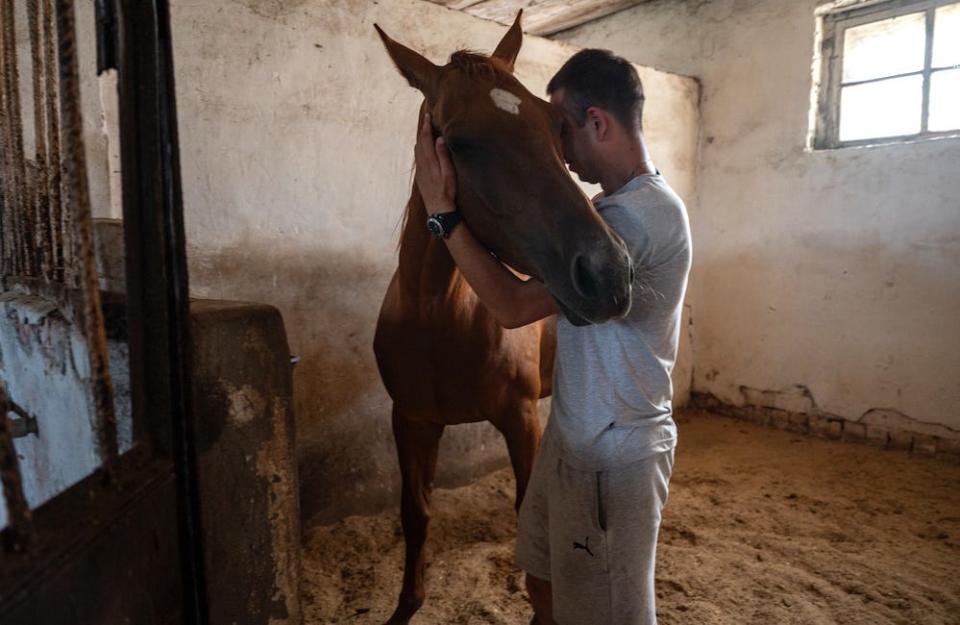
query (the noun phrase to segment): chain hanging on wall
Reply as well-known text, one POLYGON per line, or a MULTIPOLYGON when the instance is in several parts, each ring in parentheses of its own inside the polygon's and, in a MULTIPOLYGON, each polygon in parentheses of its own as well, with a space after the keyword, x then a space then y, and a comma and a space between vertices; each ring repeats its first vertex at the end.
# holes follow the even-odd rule
MULTIPOLYGON (((35 149, 28 159, 25 149, 14 0, 0 0, 0 193, 0 277, 14 279, 23 287, 52 283, 62 285, 62 305, 69 306, 70 293, 79 288, 82 325, 87 342, 98 452, 105 476, 111 478, 119 455, 114 397, 94 249, 92 215, 85 159, 75 24, 74 0, 26 0, 30 52, 35 149)), ((0 415, 0 461, 6 506, 14 536, 28 536, 30 523, 6 412, 0 415)), ((7 398, 0 379, 0 409, 6 409, 7 398)))
POLYGON ((60 123, 58 105, 58 70, 56 58, 56 43, 54 35, 55 19, 52 0, 42 0, 42 10, 43 56, 42 61, 45 84, 44 104, 46 109, 47 128, 48 168, 46 181, 49 202, 48 209, 51 225, 52 246, 51 250, 52 280, 63 282, 66 262, 64 252, 66 237, 64 215, 61 200, 62 164, 60 152, 60 123))
POLYGON ((3 0, 0 4, 0 53, 2 57, 0 61, 0 89, 0 103, 2 116, 4 211, 4 231, 6 242, 4 249, 4 265, 11 273, 29 275, 27 239, 27 216, 22 209, 26 206, 26 165, 24 157, 19 76, 16 42, 15 14, 12 0, 3 0))
MULTIPOLYGON (((16 37, 16 12, 13 0, 0 0, 0 117, 0 171, 0 271, 1 275, 63 283, 66 269, 74 276, 79 275, 78 267, 65 267, 64 243, 70 232, 69 214, 61 208, 61 168, 57 85, 58 75, 55 52, 56 46, 52 0, 26 0, 30 48, 35 152, 28 158, 24 146, 24 138, 19 59, 16 37)), ((78 286, 75 278, 68 286, 78 286)))
POLYGON ((60 88, 59 93, 64 167, 63 186, 77 244, 78 264, 80 289, 83 297, 83 317, 91 371, 96 415, 96 433, 101 460, 108 475, 112 472, 118 453, 117 428, 104 319, 100 299, 99 283, 94 252, 92 216, 86 170, 75 28, 74 0, 56 0, 60 88))
POLYGON ((35 151, 33 186, 33 205, 37 227, 33 243, 38 252, 39 271, 48 282, 53 276, 52 260, 54 247, 53 238, 53 227, 49 206, 49 162, 47 158, 47 144, 45 94, 44 89, 46 85, 44 64, 42 54, 43 42, 42 17, 40 13, 39 0, 27 0, 32 66, 35 151))

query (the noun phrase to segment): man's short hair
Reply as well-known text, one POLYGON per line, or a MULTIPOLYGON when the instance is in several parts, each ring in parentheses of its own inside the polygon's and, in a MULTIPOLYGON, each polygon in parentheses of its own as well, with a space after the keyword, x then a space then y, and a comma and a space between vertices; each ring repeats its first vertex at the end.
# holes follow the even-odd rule
POLYGON ((596 49, 584 49, 572 56, 551 79, 547 87, 547 94, 553 94, 560 89, 564 90, 564 107, 581 127, 585 124, 587 108, 594 106, 609 112, 626 128, 640 130, 642 126, 642 111, 645 98, 641 81, 635 68, 626 60, 606 50, 596 49))

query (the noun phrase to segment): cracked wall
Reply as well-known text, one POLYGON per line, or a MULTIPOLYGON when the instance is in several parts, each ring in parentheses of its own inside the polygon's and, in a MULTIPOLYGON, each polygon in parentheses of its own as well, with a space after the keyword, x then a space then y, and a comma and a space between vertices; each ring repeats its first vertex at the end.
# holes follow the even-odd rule
POLYGON ((695 76, 702 82, 699 205, 691 217, 695 251, 689 298, 693 322, 694 391, 713 396, 728 405, 764 407, 764 394, 791 404, 806 401, 783 390, 806 388, 822 412, 853 423, 881 418, 920 435, 935 427, 944 435, 960 429, 960 323, 960 278, 960 138, 814 152, 806 150, 815 34, 814 0, 655 0, 559 36, 574 45, 610 48, 635 62, 695 76))

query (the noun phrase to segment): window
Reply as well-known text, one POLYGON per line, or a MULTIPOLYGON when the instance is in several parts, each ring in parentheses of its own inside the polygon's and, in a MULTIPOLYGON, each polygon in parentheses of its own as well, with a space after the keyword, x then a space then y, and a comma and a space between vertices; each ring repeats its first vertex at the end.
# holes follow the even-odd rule
POLYGON ((824 15, 822 24, 821 77, 814 148, 830 148, 891 142, 960 134, 960 3, 956 0, 894 0, 835 11, 824 15))

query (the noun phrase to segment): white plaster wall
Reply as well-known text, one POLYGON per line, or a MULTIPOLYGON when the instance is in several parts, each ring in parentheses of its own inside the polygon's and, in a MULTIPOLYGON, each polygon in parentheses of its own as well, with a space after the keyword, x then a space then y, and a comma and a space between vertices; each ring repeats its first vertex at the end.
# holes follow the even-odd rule
POLYGON ((806 150, 815 30, 815 0, 657 0, 561 36, 577 46, 609 47, 636 62, 697 75, 703 83, 700 203, 693 225, 696 252, 691 289, 695 365, 694 390, 714 394, 726 402, 741 404, 753 389, 786 390, 798 384, 808 388, 820 411, 858 420, 873 407, 903 413, 905 429, 926 430, 919 422, 940 424, 942 436, 960 431, 960 322, 960 138, 887 146, 812 152, 806 150))
MULTIPOLYGON (((552 39, 585 48, 589 47, 608 49, 639 64, 670 72, 691 76, 700 76, 701 47, 699 10, 704 1, 674 0, 649 0, 637 8, 620 12, 585 25, 558 33, 552 39)), ((648 90, 648 100, 656 100, 657 94, 648 90)))
MULTIPOLYGON (((284 317, 292 351, 303 358, 295 370, 295 398, 306 515, 322 520, 393 504, 398 475, 390 425, 390 406, 373 362, 372 337, 380 302, 395 265, 399 222, 410 190, 413 142, 420 96, 396 73, 372 27, 375 20, 390 34, 439 63, 459 47, 491 51, 506 28, 420 0, 377 2, 334 0, 266 2, 243 0, 217 3, 195 0, 174 0, 172 10, 185 205, 193 295, 259 301, 278 306, 284 317)), ((650 105, 650 118, 657 121, 651 134, 663 168, 686 199, 695 196, 698 85, 692 80, 643 68, 644 79, 664 96, 650 105)), ((489 425, 449 427, 441 449, 439 483, 462 480, 505 461, 504 447, 489 425)), ((542 94, 549 78, 575 49, 557 42, 527 37, 520 55, 517 74, 534 93, 542 94)))

